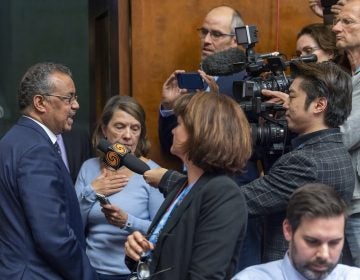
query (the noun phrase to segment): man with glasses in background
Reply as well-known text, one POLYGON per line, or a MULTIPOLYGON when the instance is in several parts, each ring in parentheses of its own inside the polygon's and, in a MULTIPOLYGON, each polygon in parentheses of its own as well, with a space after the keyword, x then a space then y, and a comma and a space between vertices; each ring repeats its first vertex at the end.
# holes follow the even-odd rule
POLYGON ((0 279, 73 279, 86 280, 97 279, 85 252, 84 230, 77 199, 71 178, 61 158, 58 144, 55 136, 71 129, 76 112, 79 108, 74 84, 70 70, 63 65, 51 63, 39 63, 29 68, 21 80, 17 99, 21 116, 18 121, 4 136, 0 141, 0 222, 1 226, 0 237, 0 279))
MULTIPOLYGON (((219 6, 210 10, 205 17, 202 26, 197 29, 200 38, 201 46, 201 62, 208 56, 227 49, 238 47, 235 34, 235 28, 243 26, 244 22, 239 12, 228 6, 219 6)), ((170 76, 163 85, 158 127, 160 143, 161 147, 165 154, 170 154, 170 148, 172 144, 172 129, 176 127, 177 122, 172 110, 172 104, 176 98, 187 91, 179 88, 176 76, 177 73, 186 72, 183 70, 176 70, 170 76)), ((249 220, 247 238, 244 243, 243 252, 241 258, 241 265, 240 269, 249 265, 255 264, 260 262, 260 243, 259 221, 255 220, 249 220)), ((205 74, 202 70, 197 70, 207 85, 207 90, 210 90, 233 97, 233 81, 244 80, 245 75, 245 71, 240 72, 232 75, 213 77, 205 74)), ((259 173, 257 167, 255 159, 250 159, 247 163, 244 172, 233 177, 239 186, 249 183, 259 177, 259 173)))
MULTIPOLYGON (((208 56, 220 51, 237 47, 235 32, 235 28, 244 25, 243 21, 239 12, 228 6, 219 6, 210 10, 207 14, 202 25, 198 30, 201 44, 201 62, 208 56)), ((162 97, 159 120, 159 135, 161 147, 166 154, 170 154, 170 148, 172 144, 172 130, 176 124, 176 119, 172 111, 172 104, 176 98, 187 91, 179 88, 176 76, 177 73, 186 72, 183 70, 175 70, 163 84, 162 93, 162 97)), ((208 88, 233 97, 232 90, 233 80, 244 80, 245 71, 233 75, 216 77, 206 75, 203 71, 199 70, 201 76, 208 86, 208 88)), ((252 174, 252 168, 247 174, 249 178, 245 179, 245 183, 256 178, 258 174, 252 174)))
POLYGON ((345 232, 352 258, 353 264, 360 267, 360 184, 359 180, 360 176, 360 102, 360 16, 360 0, 348 0, 336 17, 334 22, 333 31, 336 35, 336 46, 340 49, 344 50, 350 62, 352 73, 352 84, 353 88, 352 95, 352 110, 350 115, 346 121, 341 127, 341 131, 343 134, 343 141, 351 156, 356 176, 355 181, 355 188, 349 211, 349 216, 345 232))

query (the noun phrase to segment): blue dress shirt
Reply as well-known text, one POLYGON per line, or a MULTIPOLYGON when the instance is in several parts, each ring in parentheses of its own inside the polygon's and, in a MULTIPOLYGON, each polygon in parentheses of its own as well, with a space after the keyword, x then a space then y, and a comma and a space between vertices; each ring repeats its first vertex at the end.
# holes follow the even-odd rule
MULTIPOLYGON (((236 274, 231 280, 308 280, 298 272, 293 266, 288 256, 288 253, 286 253, 284 258, 281 260, 271 262, 259 265, 251 266, 236 274)), ((348 266, 346 265, 338 264, 335 268, 324 280, 351 280, 360 279, 360 268, 348 266)))

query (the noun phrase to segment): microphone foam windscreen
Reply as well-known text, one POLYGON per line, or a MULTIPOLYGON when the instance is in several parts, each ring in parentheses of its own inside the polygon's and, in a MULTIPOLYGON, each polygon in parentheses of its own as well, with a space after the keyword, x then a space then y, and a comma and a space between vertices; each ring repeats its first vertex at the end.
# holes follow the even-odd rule
POLYGON ((98 144, 97 148, 101 151, 105 153, 106 153, 108 149, 111 145, 111 143, 106 140, 107 139, 101 138, 98 144))
POLYGON ((215 53, 205 58, 202 63, 202 69, 206 74, 216 76, 230 75, 242 71, 246 66, 247 61, 246 56, 244 52, 238 48, 231 48, 229 49, 215 53))
POLYGON ((122 162, 124 166, 136 173, 140 174, 144 174, 145 171, 150 170, 150 167, 145 163, 141 160, 132 154, 128 153, 130 154, 126 154, 122 159, 122 162))

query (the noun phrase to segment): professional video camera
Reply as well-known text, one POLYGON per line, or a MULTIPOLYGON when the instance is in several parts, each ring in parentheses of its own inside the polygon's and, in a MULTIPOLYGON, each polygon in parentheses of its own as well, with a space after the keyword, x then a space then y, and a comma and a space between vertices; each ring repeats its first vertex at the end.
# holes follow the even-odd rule
POLYGON ((235 28, 235 34, 238 45, 242 45, 246 50, 246 62, 239 62, 246 70, 248 77, 246 80, 238 81, 233 82, 233 94, 236 101, 240 104, 244 111, 253 115, 254 124, 251 122, 253 138, 257 151, 262 150, 262 153, 278 156, 286 152, 288 140, 287 122, 284 116, 285 109, 280 105, 266 102, 266 98, 261 93, 262 89, 277 91, 287 92, 293 79, 285 75, 285 70, 294 61, 314 62, 317 60, 316 55, 305 56, 288 61, 285 60, 284 56, 276 52, 264 54, 256 54, 253 49, 257 40, 257 30, 255 25, 247 26, 235 28))

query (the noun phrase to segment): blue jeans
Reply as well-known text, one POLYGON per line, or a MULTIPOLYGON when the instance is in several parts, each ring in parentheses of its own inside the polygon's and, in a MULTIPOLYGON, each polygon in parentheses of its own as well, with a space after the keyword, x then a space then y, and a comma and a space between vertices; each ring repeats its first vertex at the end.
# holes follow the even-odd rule
POLYGON ((345 230, 346 237, 354 266, 360 267, 360 213, 357 213, 352 215, 348 218, 345 230))

